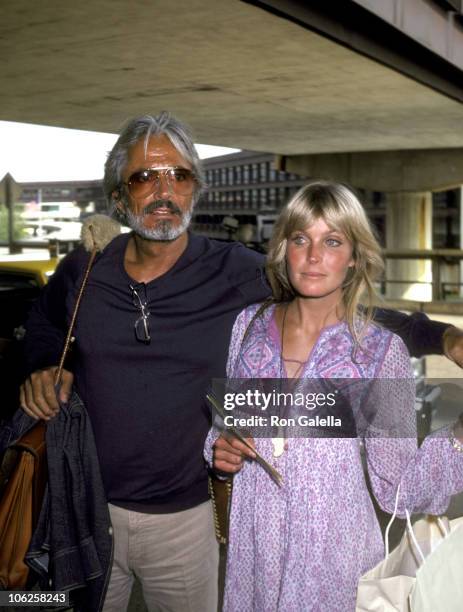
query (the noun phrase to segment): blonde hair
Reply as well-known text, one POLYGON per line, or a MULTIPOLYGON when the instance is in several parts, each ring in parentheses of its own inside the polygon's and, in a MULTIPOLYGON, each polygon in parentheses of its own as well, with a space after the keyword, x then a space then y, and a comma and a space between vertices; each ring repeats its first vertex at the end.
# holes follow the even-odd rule
POLYGON ((363 207, 352 191, 344 185, 325 181, 315 181, 301 188, 292 198, 282 211, 275 225, 272 237, 270 241, 266 265, 267 275, 272 289, 275 302, 291 301, 297 294, 289 281, 286 264, 286 253, 288 238, 296 231, 305 230, 316 220, 323 219, 328 226, 343 233, 352 245, 354 265, 348 272, 342 288, 343 302, 345 309, 345 317, 356 344, 360 344, 362 332, 371 321, 373 316, 373 302, 375 294, 374 282, 385 269, 379 246, 363 207), (362 296, 365 296, 364 309, 358 309, 362 296))

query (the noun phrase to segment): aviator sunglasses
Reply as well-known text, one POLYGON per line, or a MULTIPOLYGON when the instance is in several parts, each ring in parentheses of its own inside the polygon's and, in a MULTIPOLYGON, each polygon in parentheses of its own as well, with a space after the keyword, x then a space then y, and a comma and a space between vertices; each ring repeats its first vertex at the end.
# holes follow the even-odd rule
POLYGON ((148 320, 151 314, 148 308, 146 292, 146 288, 143 284, 139 284, 136 289, 133 285, 129 285, 132 292, 132 298, 134 306, 138 308, 140 312, 140 316, 136 320, 134 326, 136 339, 140 342, 147 344, 149 344, 151 339, 150 333, 150 329, 148 320))
POLYGON ((123 183, 127 188, 130 195, 136 198, 140 198, 147 197, 158 191, 163 180, 168 187, 171 193, 183 196, 187 196, 192 194, 197 184, 195 175, 191 170, 181 167, 160 167, 156 168, 147 168, 137 171, 130 175, 128 181, 123 183))

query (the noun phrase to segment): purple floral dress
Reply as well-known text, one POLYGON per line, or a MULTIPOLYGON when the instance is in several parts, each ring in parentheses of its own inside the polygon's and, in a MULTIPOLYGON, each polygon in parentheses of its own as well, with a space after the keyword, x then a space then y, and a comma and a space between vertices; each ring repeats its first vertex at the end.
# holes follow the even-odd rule
MULTIPOLYGON (((285 482, 280 489, 257 462, 249 461, 234 478, 223 610, 227 612, 347 612, 355 610, 356 590, 359 577, 384 557, 384 547, 374 508, 367 489, 358 438, 301 438, 289 438, 287 451, 275 459, 271 439, 255 439, 257 450, 282 473, 285 482)), ((391 438, 369 437, 364 439, 365 457, 372 488, 380 507, 391 514, 400 482, 399 516, 403 516, 405 507, 411 512, 443 513, 452 495, 463 490, 463 454, 453 449, 447 436, 427 437, 418 451, 415 438, 391 438)), ((341 323, 323 330, 304 367, 303 378, 357 378, 412 379, 408 352, 400 338, 385 329, 371 325, 362 343, 362 352, 352 359, 354 345, 347 324, 341 323)), ((227 373, 230 378, 277 378, 281 372, 279 336, 274 319, 274 307, 270 307, 253 324, 247 339, 242 343, 244 333, 258 306, 253 305, 241 312, 234 325, 230 346, 227 373)), ((413 396, 393 392, 377 401, 385 406, 389 416, 395 412, 416 432, 413 396)), ((213 426, 205 443, 205 458, 212 463, 212 447, 220 431, 213 426)))

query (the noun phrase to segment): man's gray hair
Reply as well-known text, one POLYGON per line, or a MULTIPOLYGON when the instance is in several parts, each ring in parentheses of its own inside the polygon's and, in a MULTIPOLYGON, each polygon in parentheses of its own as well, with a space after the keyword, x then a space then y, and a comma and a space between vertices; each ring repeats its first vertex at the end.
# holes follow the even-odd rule
POLYGON ((200 159, 196 150, 188 127, 165 111, 156 116, 146 115, 134 118, 128 121, 123 128, 117 141, 109 154, 106 162, 103 183, 104 190, 111 214, 114 212, 113 192, 117 191, 121 192, 122 174, 123 170, 127 163, 129 149, 139 141, 144 138, 146 153, 150 137, 163 135, 167 136, 182 157, 190 163, 197 181, 198 187, 193 197, 196 202, 205 186, 204 173, 200 159))

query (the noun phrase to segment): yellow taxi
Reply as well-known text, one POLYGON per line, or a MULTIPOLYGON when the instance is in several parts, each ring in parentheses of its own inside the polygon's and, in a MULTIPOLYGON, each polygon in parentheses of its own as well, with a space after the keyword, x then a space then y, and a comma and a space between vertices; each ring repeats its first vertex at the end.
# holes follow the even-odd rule
POLYGON ((4 260, 0 262, 0 339, 10 340, 22 336, 22 327, 32 304, 37 298, 40 291, 54 272, 58 263, 58 258, 35 260, 26 260, 15 257, 5 256, 4 260))
POLYGON ((41 290, 55 270, 58 263, 58 258, 38 260, 28 260, 20 259, 16 256, 5 255, 3 261, 0 261, 0 380, 1 393, 0 404, 0 427, 2 419, 10 417, 18 406, 19 386, 23 377, 22 365, 23 339, 25 331, 24 324, 31 306, 37 298, 41 290))
POLYGON ((42 287, 47 283, 49 278, 54 272, 58 263, 59 259, 55 258, 40 260, 17 260, 11 259, 0 262, 0 291, 5 291, 8 285, 12 287, 16 286, 25 285, 38 287, 42 287))

